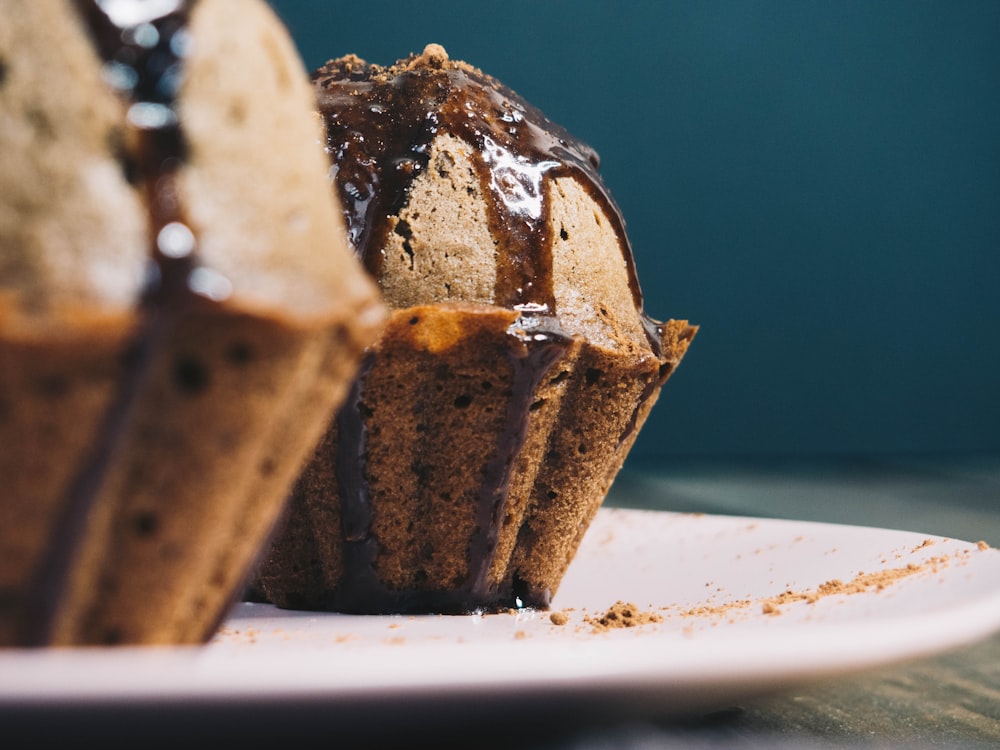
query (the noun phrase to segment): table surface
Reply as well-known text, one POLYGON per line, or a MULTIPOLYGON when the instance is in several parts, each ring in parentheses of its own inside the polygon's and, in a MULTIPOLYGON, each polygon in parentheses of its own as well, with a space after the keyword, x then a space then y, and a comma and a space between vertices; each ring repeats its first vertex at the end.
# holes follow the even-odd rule
MULTIPOLYGON (((666 707, 661 715, 617 717, 559 715, 527 725, 515 715, 486 725, 451 723, 446 727, 422 727, 421 733, 399 726, 400 716, 373 723, 370 736, 344 739, 321 713, 298 714, 292 705, 273 713, 267 722, 246 712, 223 717, 206 712, 183 720, 156 720, 156 706, 145 714, 98 718, 82 713, 55 716, 44 712, 0 716, 9 736, 46 737, 126 735, 131 739, 171 739, 170 745, 190 740, 230 740, 246 746, 284 746, 296 738, 341 740, 331 746, 400 747, 419 745, 546 750, 779 748, 855 748, 887 750, 949 747, 964 750, 1000 747, 1000 634, 953 652, 813 684, 749 701, 707 715, 677 716, 666 707)), ((617 480, 606 502, 609 506, 844 523, 908 530, 1000 545, 1000 456, 903 458, 674 461, 661 465, 628 465, 617 480)))

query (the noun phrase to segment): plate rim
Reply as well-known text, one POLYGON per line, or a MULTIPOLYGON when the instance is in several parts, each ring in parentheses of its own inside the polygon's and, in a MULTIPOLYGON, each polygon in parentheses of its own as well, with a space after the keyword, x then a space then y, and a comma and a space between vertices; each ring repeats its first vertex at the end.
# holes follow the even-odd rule
MULTIPOLYGON (((389 671, 375 670, 368 679, 349 683, 329 679, 329 670, 360 670, 364 661, 384 652, 385 644, 370 644, 341 652, 296 644, 239 661, 212 646, 18 649, 0 649, 0 708, 78 706, 100 708, 150 705, 185 707, 195 704, 219 706, 272 701, 350 705, 491 695, 504 699, 544 694, 563 700, 609 697, 611 704, 621 700, 669 703, 676 711, 703 708, 722 701, 776 690, 940 654, 972 644, 1000 631, 1000 586, 997 592, 975 598, 951 609, 896 616, 892 622, 906 634, 905 639, 858 622, 817 622, 807 628, 700 638, 684 640, 685 650, 666 649, 673 662, 665 675, 662 654, 634 646, 637 641, 603 634, 587 639, 570 639, 558 650, 540 638, 517 641, 518 654, 547 667, 544 676, 526 680, 511 663, 509 642, 477 643, 474 658, 459 669, 433 671, 446 644, 412 642, 405 648, 406 658, 389 671), (835 630, 838 638, 853 637, 858 648, 836 654, 817 650, 817 643, 835 630), (79 683, 95 670, 131 674, 131 679, 90 683, 84 693, 79 683), (279 669, 283 659, 306 652, 312 655, 293 672, 279 669), (787 658, 776 663, 766 655, 778 639, 787 658), (53 684, 55 672, 64 678, 53 684)), ((703 517, 717 524, 763 524, 792 530, 812 527, 890 535, 897 541, 924 539, 976 545, 972 542, 912 531, 789 519, 607 507, 598 514, 639 521, 649 513, 664 521, 681 516, 703 517)), ((239 616, 241 609, 261 607, 279 617, 341 618, 357 616, 316 613, 285 613, 268 605, 238 603, 224 627, 250 620, 239 616)), ((988 568, 1000 577, 1000 550, 989 549, 988 568)))

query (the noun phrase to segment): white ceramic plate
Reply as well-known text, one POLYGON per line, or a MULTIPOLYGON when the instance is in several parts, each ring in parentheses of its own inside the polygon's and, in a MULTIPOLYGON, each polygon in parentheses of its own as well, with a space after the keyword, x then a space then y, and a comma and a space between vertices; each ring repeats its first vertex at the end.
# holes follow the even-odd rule
POLYGON ((789 521, 612 509, 601 510, 549 611, 481 616, 352 616, 279 611, 267 605, 240 604, 213 642, 201 648, 0 650, 0 707, 226 706, 314 704, 343 722, 372 713, 365 708, 416 707, 426 717, 472 701, 488 712, 544 701, 546 706, 597 706, 606 711, 656 711, 665 714, 723 708, 748 696, 948 650, 981 639, 1000 629, 1000 552, 975 543, 892 530, 789 521), (606 628, 593 624, 619 601, 634 604, 638 625, 606 628))

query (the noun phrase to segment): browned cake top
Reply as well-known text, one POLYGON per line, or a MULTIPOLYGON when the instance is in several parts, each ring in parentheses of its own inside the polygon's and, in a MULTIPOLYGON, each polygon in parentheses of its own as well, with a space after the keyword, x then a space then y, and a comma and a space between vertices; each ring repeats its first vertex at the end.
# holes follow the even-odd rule
POLYGON ((329 62, 312 74, 327 127, 327 146, 333 165, 334 179, 345 214, 351 242, 371 273, 379 279, 389 232, 406 232, 406 226, 392 223, 406 203, 415 180, 431 168, 432 141, 445 134, 469 144, 469 152, 486 210, 486 222, 496 250, 496 273, 492 299, 495 304, 545 316, 557 314, 553 264, 552 181, 562 177, 574 177, 611 223, 627 272, 633 304, 643 320, 650 346, 658 352, 662 335, 659 324, 643 314, 643 302, 621 213, 600 177, 598 154, 498 81, 466 63, 450 60, 442 47, 431 44, 423 52, 386 67, 370 64, 352 54, 329 62))
POLYGON ((178 0, 169 3, 105 2, 98 0, 5 0, 12 5, 0 30, 0 56, 5 61, 0 97, 0 304, 6 333, 36 337, 82 330, 93 336, 98 323, 120 330, 129 325, 143 295, 161 293, 175 282, 200 302, 224 302, 228 307, 308 325, 338 315, 346 307, 374 299, 377 291, 347 247, 341 213, 327 187, 325 157, 317 145, 322 133, 311 84, 289 36, 265 3, 247 3, 242 0, 178 0))

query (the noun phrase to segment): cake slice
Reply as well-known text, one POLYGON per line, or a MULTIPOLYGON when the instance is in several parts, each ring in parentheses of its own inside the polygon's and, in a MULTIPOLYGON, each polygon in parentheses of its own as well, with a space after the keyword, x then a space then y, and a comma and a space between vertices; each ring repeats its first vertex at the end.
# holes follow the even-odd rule
POLYGON ((623 218, 599 175, 597 154, 496 80, 468 64, 451 60, 438 44, 385 68, 347 55, 313 73, 319 109, 328 125, 327 150, 351 241, 393 311, 349 397, 295 487, 289 513, 259 568, 257 589, 280 607, 364 612, 466 612, 547 606, 663 386, 688 349, 697 328, 682 320, 657 321, 646 314, 623 218))

